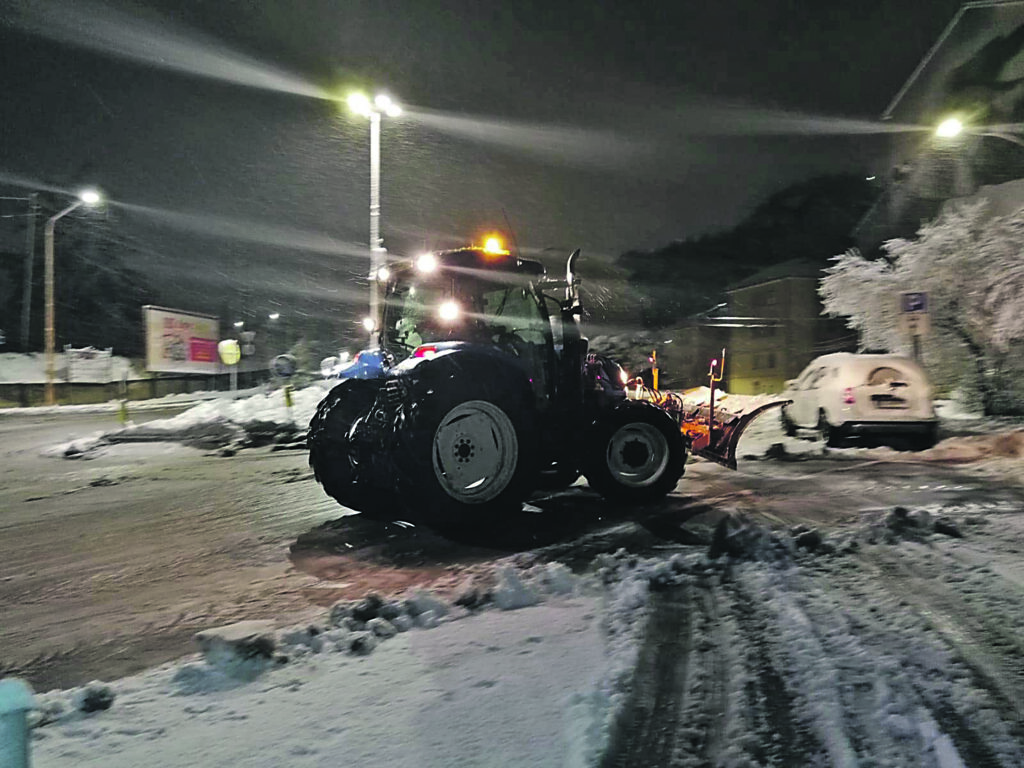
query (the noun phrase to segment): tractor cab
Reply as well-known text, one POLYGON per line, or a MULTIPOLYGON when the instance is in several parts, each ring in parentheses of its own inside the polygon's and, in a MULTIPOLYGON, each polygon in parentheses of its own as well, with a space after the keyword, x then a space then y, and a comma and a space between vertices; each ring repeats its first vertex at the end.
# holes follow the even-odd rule
POLYGON ((554 381, 550 375, 555 353, 554 327, 560 325, 536 287, 545 274, 540 262, 519 259, 499 248, 464 248, 456 250, 425 254, 412 261, 401 263, 391 269, 385 293, 380 343, 399 370, 408 370, 420 361, 472 346, 479 352, 508 357, 526 374, 539 401, 553 396, 554 381))

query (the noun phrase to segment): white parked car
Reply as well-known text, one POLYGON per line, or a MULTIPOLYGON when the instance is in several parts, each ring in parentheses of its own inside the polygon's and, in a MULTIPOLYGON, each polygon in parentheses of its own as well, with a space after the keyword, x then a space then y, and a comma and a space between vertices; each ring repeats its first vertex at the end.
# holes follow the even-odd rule
POLYGON ((817 429, 829 446, 839 446, 855 440, 860 443, 887 443, 920 451, 935 444, 937 437, 937 422, 930 385, 923 369, 913 360, 896 355, 836 353, 814 359, 796 379, 789 381, 782 396, 793 401, 782 409, 783 425, 790 436, 796 435, 798 429, 817 429))

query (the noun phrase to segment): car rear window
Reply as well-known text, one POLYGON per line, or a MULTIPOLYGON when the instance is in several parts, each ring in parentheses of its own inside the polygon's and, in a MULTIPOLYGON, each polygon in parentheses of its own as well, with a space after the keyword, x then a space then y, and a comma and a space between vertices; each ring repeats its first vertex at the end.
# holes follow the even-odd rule
POLYGON ((885 366, 874 369, 869 375, 866 382, 868 386, 877 386, 886 384, 893 381, 901 381, 906 379, 907 375, 903 372, 888 366, 885 366))

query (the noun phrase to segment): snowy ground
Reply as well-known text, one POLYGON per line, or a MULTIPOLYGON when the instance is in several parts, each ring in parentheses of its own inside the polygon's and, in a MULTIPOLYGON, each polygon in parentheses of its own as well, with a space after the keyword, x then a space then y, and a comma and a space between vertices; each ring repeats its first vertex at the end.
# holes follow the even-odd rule
MULTIPOLYGON (((109 684, 110 709, 81 713, 81 701, 103 701, 106 686, 41 694, 32 741, 36 766, 238 765, 497 766, 922 766, 929 768, 1024 765, 1024 503, 1021 491, 1024 433, 1009 424, 992 434, 956 434, 922 454, 880 449, 827 450, 820 441, 785 438, 774 413, 756 421, 739 445, 742 474, 754 489, 734 508, 755 509, 768 493, 799 482, 805 465, 826 479, 808 474, 804 496, 817 493, 837 508, 820 512, 830 522, 817 530, 775 517, 726 517, 709 546, 665 542, 660 555, 600 554, 577 567, 577 576, 546 562, 555 552, 585 552, 584 538, 459 571, 479 578, 478 590, 462 590, 474 612, 448 602, 414 618, 395 617, 391 625, 417 624, 361 656, 366 628, 341 611, 321 616, 316 637, 303 628, 278 629, 278 653, 289 657, 246 682, 226 675, 252 666, 194 658, 109 684), (929 479, 936 470, 983 474, 1003 489, 995 501, 962 501, 969 489, 945 497, 931 478, 921 498, 945 499, 903 509, 871 506, 879 487, 864 484, 874 466, 880 479, 902 464, 929 479), (829 476, 840 495, 822 493, 829 476)), ((299 392, 292 415, 271 395, 202 405, 157 427, 173 432, 205 424, 300 421, 322 395, 322 390, 299 392)), ((688 470, 686 505, 711 501, 719 476, 698 462, 688 470)))
POLYGON ((276 632, 286 663, 267 662, 263 672, 248 681, 227 676, 255 670, 217 656, 193 659, 113 683, 110 709, 83 714, 84 689, 40 695, 33 745, 36 766, 238 765, 505 766, 679 765, 684 766, 1024 766, 1024 566, 1024 514, 1005 506, 916 510, 907 516, 887 510, 858 518, 823 538, 800 531, 769 531, 736 519, 723 527, 712 550, 685 550, 659 558, 639 558, 623 552, 598 557, 586 578, 574 578, 556 564, 518 570, 502 565, 489 602, 473 613, 419 594, 419 618, 396 617, 382 629, 419 625, 381 643, 369 656, 352 651, 367 635, 347 610, 325 618, 316 634, 294 629, 276 632))

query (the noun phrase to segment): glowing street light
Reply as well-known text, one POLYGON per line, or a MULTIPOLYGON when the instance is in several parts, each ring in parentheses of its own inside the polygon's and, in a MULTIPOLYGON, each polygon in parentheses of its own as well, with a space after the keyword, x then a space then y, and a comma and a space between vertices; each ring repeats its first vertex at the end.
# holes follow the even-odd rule
POLYGON ((424 253, 417 258, 416 265, 417 270, 424 273, 429 273, 434 271, 438 268, 438 263, 437 259, 433 253, 424 253))
POLYGON ((449 300, 442 303, 438 310, 439 317, 446 322, 451 322, 457 319, 460 314, 460 309, 458 304, 455 301, 449 300))
POLYGON ((976 126, 964 123, 956 117, 949 117, 941 122, 935 129, 935 136, 945 139, 954 139, 965 133, 973 136, 997 138, 1024 147, 1024 142, 1021 138, 1010 131, 1019 129, 1020 125, 1012 125, 976 126))
POLYGON ((54 236, 56 222, 60 219, 83 205, 93 207, 102 202, 102 195, 94 189, 85 189, 80 192, 77 200, 47 220, 44 230, 44 267, 45 333, 46 377, 45 396, 46 404, 53 406, 56 402, 54 385, 55 369, 55 322, 54 279, 54 236))
POLYGON ((398 117, 403 111, 387 94, 379 94, 372 100, 365 94, 357 92, 349 95, 347 102, 350 109, 357 114, 370 119, 370 240, 371 261, 369 274, 370 282, 370 300, 369 313, 374 322, 374 329, 380 316, 380 292, 378 276, 386 261, 386 251, 383 246, 380 231, 380 130, 381 116, 398 117))
POLYGON ((939 138, 955 138, 963 132, 964 128, 962 121, 955 117, 951 117, 942 121, 936 128, 935 133, 939 138))

